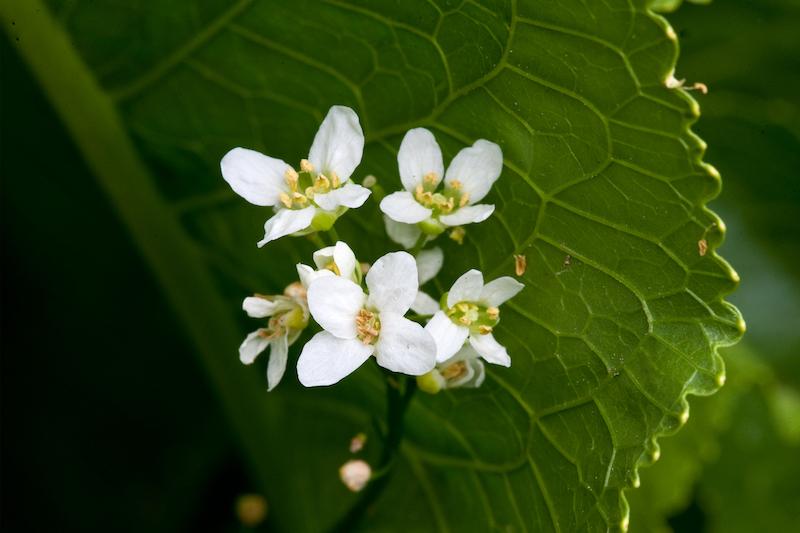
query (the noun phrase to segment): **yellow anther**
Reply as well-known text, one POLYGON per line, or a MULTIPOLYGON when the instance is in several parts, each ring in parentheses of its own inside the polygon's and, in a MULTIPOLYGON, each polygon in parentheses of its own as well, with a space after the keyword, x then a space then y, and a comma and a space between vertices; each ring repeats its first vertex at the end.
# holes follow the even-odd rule
POLYGON ((341 181, 337 174, 335 172, 331 172, 330 180, 332 188, 337 188, 341 186, 341 181))
POLYGON ((465 374, 467 370, 467 364, 463 361, 458 361, 453 363, 440 371, 442 377, 448 380, 453 380, 461 377, 465 374))
POLYGON ((493 329, 491 326, 485 325, 480 325, 478 328, 479 333, 483 335, 485 335, 491 333, 493 329))
POLYGON ((469 317, 465 315, 458 319, 458 321, 467 326, 471 324, 471 321, 469 317))
POLYGON ((499 316, 499 308, 495 307, 488 307, 486 311, 487 316, 492 320, 496 320, 499 316))
POLYGON ((462 184, 459 180, 451 180, 448 185, 451 189, 458 190, 461 188, 462 184))
POLYGON ((429 185, 435 185, 438 181, 439 175, 435 172, 430 172, 426 174, 425 174, 423 178, 423 182, 429 185))
POLYGON ((320 173, 315 180, 314 185, 315 190, 319 192, 326 192, 330 189, 331 185, 331 181, 324 175, 320 173))
POLYGON ((469 195, 468 193, 464 193, 461 197, 459 203, 459 207, 463 207, 468 204, 469 200, 469 195))
POLYGON ((453 240, 459 244, 463 244, 464 238, 466 233, 463 227, 458 226, 453 228, 449 234, 449 238, 453 240))
POLYGON ((314 187, 310 186, 306 188, 304 192, 307 198, 312 198, 314 197, 315 189, 314 187))
POLYGON ((286 207, 290 209, 292 205, 292 201, 289 195, 285 193, 281 193, 279 196, 280 202, 286 207))
POLYGON ((380 322, 378 316, 374 313, 362 308, 357 315, 356 318, 357 337, 361 340, 363 344, 368 345, 373 344, 379 335, 380 329, 380 322))
POLYGON ((300 167, 301 171, 306 172, 312 172, 314 171, 314 167, 311 163, 311 162, 306 159, 302 159, 300 163, 300 167))
POLYGON ((292 168, 288 168, 285 173, 285 179, 287 183, 291 186, 294 182, 295 186, 297 182, 299 178, 299 177, 298 173, 293 169, 292 168))

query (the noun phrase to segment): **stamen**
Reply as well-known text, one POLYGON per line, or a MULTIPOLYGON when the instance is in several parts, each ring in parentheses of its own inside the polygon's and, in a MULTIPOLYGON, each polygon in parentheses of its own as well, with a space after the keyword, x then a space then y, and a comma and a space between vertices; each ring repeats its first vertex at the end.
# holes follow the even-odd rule
POLYGON ((463 361, 457 361, 448 366, 442 370, 440 372, 443 377, 448 380, 454 380, 459 378, 465 374, 467 370, 467 364, 463 361))
POLYGON ((499 308, 495 307, 488 307, 486 311, 488 317, 493 320, 497 320, 499 317, 499 308))
POLYGON ((292 201, 288 194, 284 193, 279 194, 279 198, 281 202, 285 207, 290 208, 292 207, 292 201))
POLYGON ((314 185, 315 190, 319 192, 326 192, 330 189, 331 185, 331 181, 323 174, 319 174, 316 179, 314 185))
POLYGON ((438 181, 439 175, 435 172, 430 172, 426 174, 425 174, 423 178, 423 182, 426 184, 431 185, 435 185, 438 181))
POLYGON ((285 173, 285 180, 288 185, 294 189, 297 185, 299 179, 299 175, 293 168, 288 168, 285 173))
POLYGON ((493 327, 486 325, 480 325, 478 328, 479 333, 483 335, 489 334, 493 331, 493 327))
POLYGON ((357 315, 355 320, 357 329, 357 337, 366 345, 373 344, 377 338, 380 332, 380 321, 376 313, 374 313, 366 309, 362 308, 357 315))
POLYGON ((339 188, 341 184, 341 180, 335 172, 331 172, 330 180, 332 188, 339 188))
POLYGON ((312 172, 314 171, 314 167, 311 163, 311 162, 306 159, 302 159, 300 163, 300 165, 301 171, 306 172, 312 172))

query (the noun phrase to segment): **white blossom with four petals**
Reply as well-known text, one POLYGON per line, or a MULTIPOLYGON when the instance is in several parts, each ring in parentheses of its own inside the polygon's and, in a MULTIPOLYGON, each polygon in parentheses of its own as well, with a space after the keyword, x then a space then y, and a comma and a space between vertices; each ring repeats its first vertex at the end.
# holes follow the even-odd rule
POLYGON ((313 281, 321 277, 337 275, 347 278, 356 283, 360 283, 362 278, 360 266, 351 248, 345 242, 339 241, 333 246, 329 246, 314 252, 313 259, 317 269, 304 264, 297 264, 296 267, 300 281, 304 287, 308 288, 313 281))
POLYGON ((283 161, 249 149, 238 147, 231 150, 221 159, 221 170, 224 178, 235 192, 252 204, 273 207, 276 213, 265 224, 265 237, 257 243, 260 247, 271 241, 290 234, 300 234, 329 229, 338 217, 348 208, 359 208, 370 195, 369 189, 348 181, 361 160, 364 146, 364 136, 356 113, 348 107, 332 106, 314 138, 307 160, 301 162, 299 172, 283 161))
POLYGON ((287 363, 288 349, 297 339, 308 324, 309 312, 306 301, 306 289, 299 283, 293 283, 286 288, 283 295, 269 296, 257 295, 245 298, 242 306, 244 311, 252 318, 269 318, 267 327, 258 329, 248 334, 239 349, 240 362, 250 365, 265 350, 270 349, 267 371, 268 391, 274 389, 282 379, 287 363))
POLYGON ((434 395, 444 389, 465 388, 476 388, 481 386, 485 379, 485 367, 480 355, 467 343, 453 356, 442 363, 438 363, 432 371, 425 375, 417 378, 417 382, 420 389, 434 395))
MULTIPOLYGON (((441 150, 432 133, 425 128, 416 128, 407 132, 401 144, 398 154, 399 173, 405 190, 390 194, 381 201, 380 208, 395 223, 410 225, 418 224, 427 234, 441 233, 447 227, 479 222, 488 218, 494 210, 494 205, 476 203, 486 196, 502 171, 503 160, 502 151, 497 144, 481 139, 469 147, 463 149, 454 157, 445 174, 441 150), (444 176, 444 186, 441 192, 437 190, 444 176)), ((406 228, 387 222, 387 230, 392 238, 407 247, 413 235, 419 236, 420 228, 406 228)))
POLYGON ((383 256, 374 263, 366 275, 367 295, 357 283, 339 276, 325 276, 312 281, 308 291, 308 301, 311 314, 324 331, 318 333, 305 345, 298 361, 297 369, 300 382, 306 386, 322 386, 336 383, 360 367, 370 356, 375 355, 379 365, 394 372, 412 375, 423 375, 435 366, 436 344, 430 334, 420 325, 404 317, 418 294, 418 274, 414 258, 406 252, 394 252, 383 256))
POLYGON ((446 298, 446 309, 436 312, 424 328, 432 334, 437 346, 437 362, 444 362, 458 352, 467 340, 472 347, 487 362, 508 367, 511 361, 506 349, 493 337, 492 330, 499 320, 499 306, 522 290, 525 286, 511 277, 502 277, 485 284, 481 272, 473 269, 468 271, 455 281, 446 298))

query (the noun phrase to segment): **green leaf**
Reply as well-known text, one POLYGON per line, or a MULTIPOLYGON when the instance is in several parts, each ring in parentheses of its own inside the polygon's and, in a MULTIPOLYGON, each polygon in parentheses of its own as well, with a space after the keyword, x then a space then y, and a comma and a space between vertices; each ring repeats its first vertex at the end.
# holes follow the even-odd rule
MULTIPOLYGON (((292 162, 304 157, 317 125, 330 104, 350 105, 358 111, 369 142, 357 178, 373 173, 387 191, 399 186, 394 158, 403 132, 414 125, 432 128, 448 157, 480 137, 501 144, 506 168, 488 199, 498 206, 492 220, 469 229, 464 246, 443 242, 448 257, 437 287, 445 287, 466 269, 477 266, 490 278, 513 273, 514 253, 527 256, 526 288, 504 312, 497 334, 514 358, 511 369, 492 368, 483 388, 418 398, 411 407, 402 460, 386 492, 369 515, 369 529, 577 531, 624 530, 628 513, 622 490, 638 483, 637 467, 657 456, 656 437, 679 428, 688 415, 687 394, 712 394, 722 382, 724 368, 715 348, 735 342, 744 327, 736 311, 721 300, 738 283, 735 273, 715 253, 725 227, 704 205, 719 192, 719 175, 700 160, 706 145, 688 130, 699 108, 683 91, 664 87, 677 55, 675 36, 664 20, 648 12, 644 2, 422 1, 416 2, 244 1, 156 4, 145 10, 110 3, 50 2, 53 18, 34 1, 1 6, 4 21, 15 21, 20 50, 37 74, 158 276, 193 337, 249 452, 254 470, 269 499, 273 527, 289 531, 319 531, 345 513, 354 500, 337 482, 336 467, 347 459, 346 436, 366 429, 372 416, 383 416, 379 375, 369 366, 333 389, 303 390, 292 384, 292 371, 278 390, 267 398, 251 370, 236 367, 235 348, 251 324, 233 325, 243 294, 276 291, 294 279, 293 264, 309 258, 313 246, 303 239, 284 239, 261 250, 255 249, 267 211, 246 205, 227 190, 217 171, 221 155, 234 145, 248 146, 292 162)), ((365 261, 388 249, 375 203, 345 216, 336 228, 365 261)))

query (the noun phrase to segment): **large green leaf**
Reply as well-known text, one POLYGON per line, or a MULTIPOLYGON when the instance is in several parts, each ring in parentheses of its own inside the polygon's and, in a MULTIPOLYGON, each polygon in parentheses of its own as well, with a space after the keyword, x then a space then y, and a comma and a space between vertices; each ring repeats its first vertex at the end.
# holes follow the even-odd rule
MULTIPOLYGON (((723 367, 715 348, 735 341, 743 327, 739 316, 721 298, 737 285, 734 272, 714 253, 725 227, 704 205, 719 192, 719 175, 700 161, 705 145, 688 130, 699 108, 683 91, 664 87, 678 51, 675 36, 664 20, 648 12, 644 2, 424 1, 241 1, 237 2, 159 3, 147 7, 109 2, 50 2, 53 18, 35 1, 0 8, 20 47, 159 276, 203 356, 251 456, 254 472, 270 498, 274 528, 314 532, 332 523, 353 500, 336 481, 335 468, 346 459, 346 438, 382 412, 378 374, 368 367, 333 389, 305 391, 288 382, 268 398, 253 380, 254 373, 236 367, 235 347, 248 326, 232 323, 242 294, 278 290, 292 279, 293 264, 311 254, 309 242, 289 239, 255 249, 266 211, 247 206, 227 190, 218 174, 218 159, 230 146, 245 145, 294 162, 304 156, 318 122, 330 104, 351 105, 360 115, 369 142, 357 178, 372 172, 387 190, 399 185, 394 158, 404 130, 421 124, 435 131, 447 155, 483 136, 501 144, 506 169, 489 198, 499 207, 491 221, 470 229, 464 246, 445 242, 447 260, 439 288, 474 265, 491 277, 513 273, 513 254, 527 255, 526 290, 506 309, 498 334, 513 355, 512 369, 492 369, 482 389, 417 398, 408 416, 408 441, 391 484, 370 515, 370 529, 588 531, 624 529, 628 521, 623 489, 637 485, 637 466, 658 456, 656 437, 679 427, 688 415, 687 394, 711 394, 723 381, 723 367)), ((362 259, 371 260, 390 246, 381 235, 378 209, 372 205, 346 215, 337 228, 362 259)))

